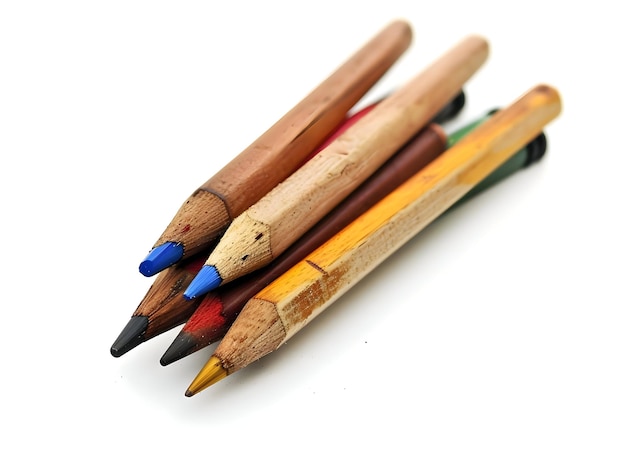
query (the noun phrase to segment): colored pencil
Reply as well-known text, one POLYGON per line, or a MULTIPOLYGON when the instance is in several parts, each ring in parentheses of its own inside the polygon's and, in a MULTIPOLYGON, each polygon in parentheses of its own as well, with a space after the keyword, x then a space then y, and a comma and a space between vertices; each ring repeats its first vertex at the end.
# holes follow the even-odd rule
POLYGON ((344 229, 253 297, 245 306, 208 361, 191 383, 185 394, 190 397, 277 349, 351 287, 496 169, 509 157, 541 133, 543 128, 561 112, 561 101, 557 90, 547 85, 538 85, 528 91, 509 106, 499 111, 344 229))
MULTIPOLYGON (((160 360, 164 366, 187 356, 221 339, 248 300, 255 294, 282 274, 337 232, 317 228, 343 227, 422 168, 444 150, 443 139, 434 139, 434 125, 430 125, 413 139, 360 187, 311 230, 300 240, 266 267, 207 293, 184 326, 160 360), (427 144, 437 146, 424 149, 427 144), (351 206, 355 210, 349 213, 351 206), (376 192, 375 185, 380 185, 376 192)), ((451 207, 456 207, 519 170, 539 160, 544 155, 547 143, 545 133, 541 134, 519 151, 451 207)), ((490 116, 489 112, 482 118, 452 133, 447 140, 448 148, 490 116)))
POLYGON ((197 254, 164 270, 158 274, 142 300, 110 348, 111 356, 119 357, 146 341, 159 335, 187 321, 203 299, 199 298, 190 301, 183 298, 182 294, 202 266, 208 254, 208 250, 197 254))
POLYGON ((191 299, 264 266, 284 251, 352 191, 373 173, 405 143, 432 119, 437 112, 461 90, 464 84, 484 63, 488 54, 488 43, 480 36, 468 36, 401 88, 382 101, 377 107, 247 210, 234 219, 208 258, 206 263, 184 293, 185 298, 191 299))
POLYGON ((407 49, 412 39, 412 29, 406 21, 398 20, 390 23, 362 47, 316 88, 248 147, 201 186, 185 201, 139 267, 139 271, 146 276, 151 276, 171 265, 205 249, 222 234, 233 219, 258 200, 301 165, 304 159, 323 142, 328 135, 338 126, 349 111, 386 72, 407 49))
MULTIPOLYGON (((211 251, 205 250, 160 272, 145 296, 111 347, 111 354, 115 357, 119 357, 141 344, 187 321, 202 301, 202 296, 190 301, 185 300, 182 294, 199 270, 211 251)), ((311 156, 315 155, 358 120, 372 110, 380 101, 379 100, 348 115, 344 121, 311 156)), ((465 104, 465 96, 463 89, 454 99, 439 112, 433 122, 443 123, 457 116, 465 104)))

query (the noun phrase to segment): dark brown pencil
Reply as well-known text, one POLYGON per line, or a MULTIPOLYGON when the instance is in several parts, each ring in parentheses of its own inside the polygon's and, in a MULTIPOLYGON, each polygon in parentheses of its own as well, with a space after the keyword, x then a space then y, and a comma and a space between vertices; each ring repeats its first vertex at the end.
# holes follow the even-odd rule
POLYGON ((110 349, 111 354, 115 357, 119 357, 146 341, 187 321, 203 299, 189 301, 184 299, 182 294, 193 278, 201 268, 209 251, 207 250, 185 260, 160 272, 124 328, 120 333, 110 349))
POLYGON ((409 46, 412 38, 411 26, 406 22, 399 20, 391 23, 368 42, 307 96, 240 154, 196 190, 181 207, 139 268, 142 275, 151 276, 171 265, 203 250, 225 231, 230 222, 297 169, 315 148, 319 146, 341 122, 349 111, 386 72, 409 46))

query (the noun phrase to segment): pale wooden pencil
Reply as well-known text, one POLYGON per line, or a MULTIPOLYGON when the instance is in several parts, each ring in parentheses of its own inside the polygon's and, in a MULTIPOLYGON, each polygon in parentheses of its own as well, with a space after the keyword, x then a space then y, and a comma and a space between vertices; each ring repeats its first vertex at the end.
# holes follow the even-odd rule
POLYGON ((367 178, 427 123, 447 103, 457 94, 464 84, 486 61, 489 50, 487 40, 478 36, 469 36, 457 44, 406 84, 381 102, 375 109, 348 130, 326 148, 234 220, 207 260, 206 264, 187 289, 185 296, 191 299, 267 264, 279 255, 367 178))
POLYGON ((558 92, 550 86, 540 85, 533 88, 508 107, 499 112, 440 156, 400 187, 311 254, 257 294, 248 302, 207 363, 188 388, 185 394, 189 397, 278 348, 352 286, 497 168, 508 158, 542 132, 543 127, 560 114, 561 104, 558 92))

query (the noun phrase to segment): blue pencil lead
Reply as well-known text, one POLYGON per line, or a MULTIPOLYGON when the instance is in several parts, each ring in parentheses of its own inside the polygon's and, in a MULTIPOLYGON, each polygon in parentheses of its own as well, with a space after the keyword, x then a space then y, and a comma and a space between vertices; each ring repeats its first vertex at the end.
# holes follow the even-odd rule
POLYGON ((211 265, 205 265, 200 270, 194 279, 193 279, 183 295, 185 299, 190 300, 207 293, 216 288, 223 282, 216 268, 211 265))
POLYGON ((177 262, 182 258, 184 250, 182 244, 170 242, 167 242, 151 250, 144 260, 139 266, 140 273, 147 277, 152 276, 177 262))

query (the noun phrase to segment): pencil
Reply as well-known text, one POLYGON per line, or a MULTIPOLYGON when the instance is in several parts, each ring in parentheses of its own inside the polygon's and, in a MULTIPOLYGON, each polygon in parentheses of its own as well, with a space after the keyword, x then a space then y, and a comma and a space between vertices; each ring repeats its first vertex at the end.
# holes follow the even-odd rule
POLYGON ((502 164, 511 155, 541 133, 543 128, 561 112, 561 101, 557 90, 547 85, 538 85, 528 91, 506 108, 499 111, 344 229, 253 297, 245 306, 208 361, 191 383, 185 394, 191 396, 277 349, 357 282, 502 164))
POLYGON ((173 266, 167 268, 158 274, 142 300, 110 348, 111 356, 119 357, 146 341, 159 335, 187 321, 203 299, 199 298, 190 301, 183 298, 182 294, 202 266, 209 251, 199 253, 173 266))
MULTIPOLYGON (((190 316, 195 312, 203 298, 199 297, 189 301, 185 300, 182 294, 199 270, 210 253, 210 249, 201 252, 160 272, 155 278, 154 282, 129 320, 112 345, 110 350, 113 357, 119 357, 141 344, 189 320, 190 316)), ((353 124, 373 109, 381 101, 378 100, 349 114, 342 123, 310 157, 320 151, 353 124)), ((436 115, 434 122, 443 123, 456 117, 465 104, 465 95, 462 89, 459 94, 436 115)))
POLYGON ((303 161, 340 123, 349 111, 386 72, 407 49, 412 39, 412 29, 406 21, 397 20, 390 23, 355 53, 316 88, 249 146, 202 185, 185 201, 146 257, 139 265, 139 271, 146 276, 151 276, 171 265, 205 249, 222 234, 231 221, 299 167, 303 161))
POLYGON ((464 83, 477 71, 487 58, 489 44, 480 36, 469 36, 455 46, 406 84, 381 102, 377 107, 243 213, 234 219, 208 258, 206 263, 184 293, 185 298, 191 299, 264 266, 284 251, 361 183, 372 174, 406 142, 431 120, 434 115, 462 89, 464 83))
MULTIPOLYGON (((337 232, 318 230, 319 225, 328 229, 333 225, 342 228, 423 167, 444 150, 443 139, 432 139, 435 126, 430 124, 384 165, 346 200, 338 206, 300 240, 266 267, 207 293, 160 360, 161 364, 165 366, 189 355, 221 339, 248 300, 337 232), (427 139, 438 148, 423 150, 421 146, 426 144, 427 139), (437 154, 427 155, 429 150, 437 150, 437 154), (371 187, 380 186, 377 191, 371 187), (350 207, 355 209, 352 214, 350 207), (390 172, 392 177, 386 177, 390 172)), ((538 161, 545 153, 547 145, 546 137, 543 132, 514 155, 452 206, 450 210, 516 172, 538 161)), ((447 148, 451 146, 492 114, 488 113, 484 117, 452 133, 447 140, 447 148)))

